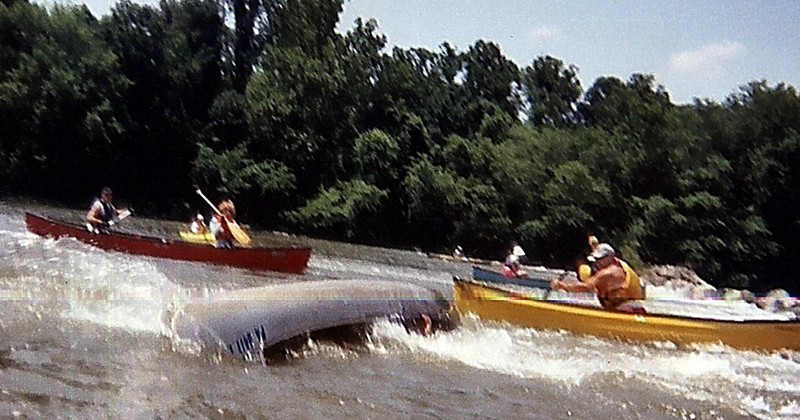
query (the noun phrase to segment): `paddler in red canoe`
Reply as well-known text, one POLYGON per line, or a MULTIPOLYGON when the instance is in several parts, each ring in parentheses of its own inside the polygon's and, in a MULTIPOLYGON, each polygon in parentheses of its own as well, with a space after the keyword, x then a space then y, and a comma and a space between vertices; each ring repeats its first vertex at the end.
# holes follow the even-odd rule
POLYGON ((223 200, 217 206, 219 213, 214 214, 212 219, 209 225, 209 229, 214 236, 216 241, 215 246, 218 248, 233 248, 235 243, 235 239, 228 221, 233 221, 236 213, 234 203, 230 200, 223 200))

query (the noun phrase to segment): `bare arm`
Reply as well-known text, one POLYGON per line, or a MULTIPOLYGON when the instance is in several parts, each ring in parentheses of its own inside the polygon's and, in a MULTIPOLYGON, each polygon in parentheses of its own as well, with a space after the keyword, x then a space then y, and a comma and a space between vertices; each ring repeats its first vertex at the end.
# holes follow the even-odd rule
POLYGON ((88 212, 86 216, 86 221, 94 225, 102 225, 103 223, 102 219, 99 216, 102 211, 102 206, 99 202, 95 202, 91 207, 88 212))
POLYGON ((560 290, 570 292, 587 292, 596 293, 597 289, 592 281, 592 277, 585 282, 566 282, 558 280, 554 280, 551 284, 551 288, 554 290, 560 290))
POLYGON ((619 283, 625 279, 625 274, 621 267, 615 266, 610 266, 600 270, 596 274, 581 282, 571 282, 569 283, 556 280, 551 283, 552 290, 561 290, 569 292, 588 292, 597 293, 598 289, 611 290, 621 287, 619 283))

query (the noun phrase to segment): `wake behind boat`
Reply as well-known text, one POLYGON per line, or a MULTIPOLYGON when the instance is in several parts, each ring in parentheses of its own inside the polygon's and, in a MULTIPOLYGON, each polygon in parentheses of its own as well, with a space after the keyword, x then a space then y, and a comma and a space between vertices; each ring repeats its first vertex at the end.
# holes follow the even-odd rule
POLYGON ((41 236, 57 238, 62 237, 70 237, 105 250, 111 250, 131 254, 178 260, 198 262, 257 270, 267 270, 299 274, 304 272, 310 258, 311 248, 303 247, 262 247, 221 249, 204 245, 153 237, 117 232, 111 232, 107 234, 89 232, 85 227, 77 224, 54 220, 26 212, 25 217, 28 230, 41 236))

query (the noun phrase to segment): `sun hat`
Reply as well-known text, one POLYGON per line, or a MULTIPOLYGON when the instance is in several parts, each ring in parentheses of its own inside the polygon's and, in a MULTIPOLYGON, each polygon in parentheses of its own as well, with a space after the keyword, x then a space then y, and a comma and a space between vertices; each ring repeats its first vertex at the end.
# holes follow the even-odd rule
POLYGON ((587 258, 588 260, 593 262, 599 260, 608 256, 615 256, 615 250, 609 244, 605 243, 600 243, 594 250, 587 258))

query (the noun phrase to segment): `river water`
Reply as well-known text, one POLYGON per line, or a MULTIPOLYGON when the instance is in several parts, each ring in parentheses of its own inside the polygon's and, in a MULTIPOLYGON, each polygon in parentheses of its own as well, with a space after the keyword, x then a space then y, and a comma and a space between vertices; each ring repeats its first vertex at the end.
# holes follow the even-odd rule
MULTIPOLYGON (((282 243, 308 244, 315 247, 306 275, 268 274, 105 252, 69 239, 45 239, 26 232, 22 207, 47 215, 78 219, 83 212, 14 202, 0 203, 0 367, 0 417, 5 418, 416 418, 544 418, 687 419, 800 418, 800 357, 797 353, 767 354, 739 351, 722 346, 676 347, 667 343, 637 345, 484 322, 466 315, 459 328, 425 337, 406 333, 402 327, 386 322, 377 322, 366 343, 345 346, 314 341, 288 361, 272 364, 240 360, 173 337, 162 320, 163 311, 195 296, 259 285, 315 279, 377 279, 409 282, 436 289, 450 296, 452 275, 468 276, 470 265, 433 260, 414 252, 381 249, 278 235, 256 234, 255 242, 267 245, 282 243)), ((174 235, 178 224, 130 217, 124 227, 142 233, 174 235)))

